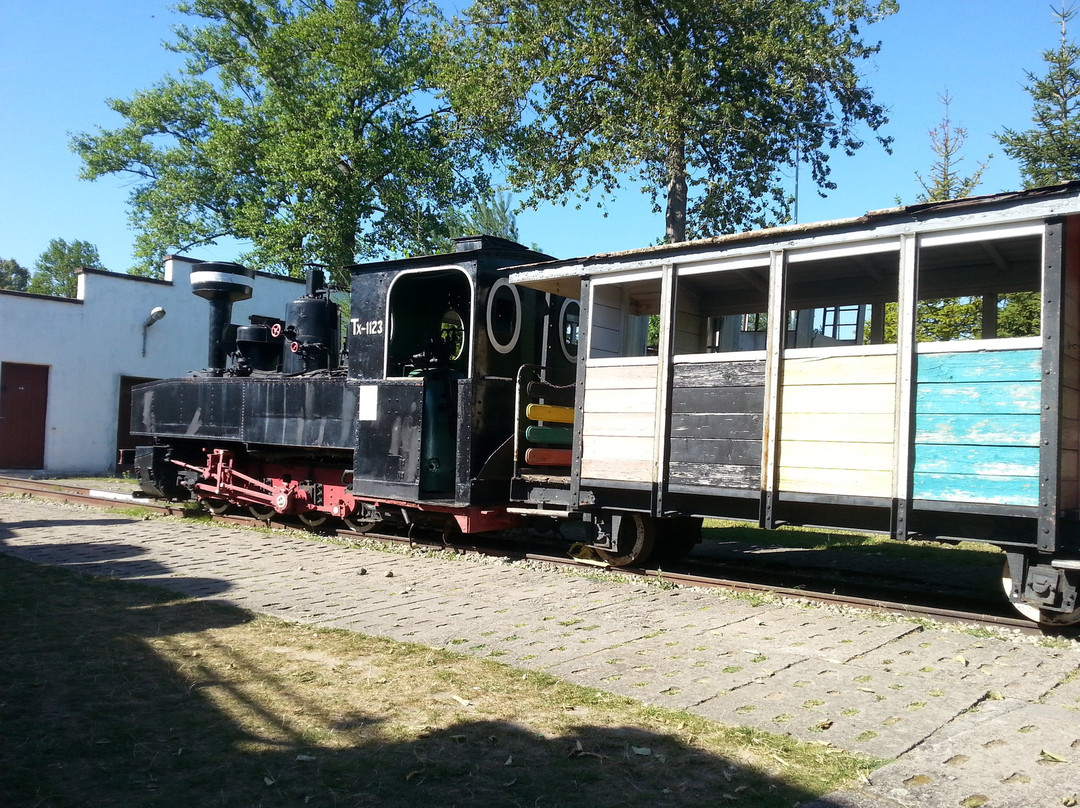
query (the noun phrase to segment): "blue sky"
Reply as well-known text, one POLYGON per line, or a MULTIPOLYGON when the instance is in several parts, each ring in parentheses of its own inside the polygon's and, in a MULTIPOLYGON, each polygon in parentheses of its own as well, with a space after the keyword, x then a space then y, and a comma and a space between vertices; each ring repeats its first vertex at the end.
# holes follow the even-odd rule
MULTIPOLYGON (((107 269, 124 272, 132 265, 132 234, 127 215, 128 180, 109 177, 91 183, 78 179, 79 161, 68 149, 69 134, 122 123, 104 104, 107 98, 127 98, 180 66, 180 58, 161 47, 180 18, 159 0, 0 0, 0 258, 14 258, 29 269, 53 238, 94 242, 107 269)), ((885 133, 896 139, 891 156, 871 140, 854 158, 837 155, 832 161, 837 189, 822 200, 812 189, 805 172, 801 181, 800 220, 805 222, 846 217, 893 205, 896 198, 912 203, 919 190, 915 170, 928 174, 933 159, 928 132, 942 119, 941 93, 949 90, 953 123, 969 130, 961 172, 967 173, 993 153, 979 192, 1013 190, 1020 186, 1019 172, 992 137, 1005 126, 1024 130, 1030 123, 1031 99, 1024 89, 1025 69, 1043 74, 1042 52, 1060 42, 1049 0, 900 0, 901 12, 867 30, 867 39, 882 41, 882 53, 864 69, 866 79, 891 113, 885 133)), ((555 205, 518 215, 520 238, 562 258, 647 246, 663 233, 663 214, 653 214, 647 197, 628 187, 603 211, 555 205)), ((237 257, 235 245, 195 250, 192 257, 230 261, 237 257)), ((1080 40, 1080 18, 1071 37, 1080 40)))

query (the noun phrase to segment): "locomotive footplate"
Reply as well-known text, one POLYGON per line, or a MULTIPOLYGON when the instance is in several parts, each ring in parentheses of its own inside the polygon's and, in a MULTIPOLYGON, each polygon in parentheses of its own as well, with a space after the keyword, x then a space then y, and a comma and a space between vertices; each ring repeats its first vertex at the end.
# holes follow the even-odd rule
POLYGON ((522 475, 512 479, 510 485, 510 497, 511 501, 542 507, 553 507, 571 508, 578 504, 572 501, 569 478, 565 476, 539 475, 522 475))

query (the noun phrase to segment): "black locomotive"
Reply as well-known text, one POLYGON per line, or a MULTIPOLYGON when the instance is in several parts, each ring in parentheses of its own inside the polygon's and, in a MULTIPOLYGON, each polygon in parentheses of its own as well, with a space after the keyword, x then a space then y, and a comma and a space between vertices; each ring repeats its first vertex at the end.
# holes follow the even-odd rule
MULTIPOLYGON (((143 493, 175 499, 197 498, 214 512, 243 507, 262 519, 291 514, 314 527, 333 517, 361 532, 381 523, 397 529, 414 525, 470 533, 509 528, 522 520, 509 501, 518 427, 522 368, 539 400, 572 404, 576 361, 576 302, 508 283, 506 267, 551 260, 514 242, 486 236, 457 240, 454 254, 374 263, 351 267, 352 285, 348 313, 342 318, 318 270, 311 272, 305 296, 289 305, 283 319, 252 317, 249 325, 230 326, 231 303, 251 296, 250 271, 236 264, 202 263, 192 273, 193 292, 211 301, 208 369, 191 377, 159 381, 137 387, 133 393, 132 433, 154 438, 152 444, 136 449, 135 464, 143 493), (344 326, 345 361, 338 355, 344 326)), ((550 479, 569 476, 570 428, 550 424, 529 456, 550 479)))

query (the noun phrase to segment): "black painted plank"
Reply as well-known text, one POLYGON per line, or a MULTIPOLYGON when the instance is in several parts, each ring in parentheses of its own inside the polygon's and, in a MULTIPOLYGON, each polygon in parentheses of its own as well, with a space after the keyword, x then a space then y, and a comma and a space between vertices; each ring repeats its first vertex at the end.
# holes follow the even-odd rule
POLYGON ((763 416, 759 413, 672 413, 671 422, 671 437, 709 439, 725 438, 761 441, 763 433, 763 416))
POLYGON ((677 388, 672 391, 671 413, 760 413, 764 412, 765 391, 763 386, 753 387, 710 388, 677 388))
POLYGON ((685 462, 721 465, 748 465, 761 466, 761 440, 736 440, 724 439, 704 440, 689 438, 672 438, 670 445, 670 459, 672 463, 685 462))

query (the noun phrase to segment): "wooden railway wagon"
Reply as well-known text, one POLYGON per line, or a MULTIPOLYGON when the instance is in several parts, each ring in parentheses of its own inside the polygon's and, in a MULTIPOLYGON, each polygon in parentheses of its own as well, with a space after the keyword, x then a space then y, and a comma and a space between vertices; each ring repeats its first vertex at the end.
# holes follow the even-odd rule
POLYGON ((768 528, 785 522, 876 529, 898 537, 927 536, 981 540, 1000 546, 1007 555, 1003 579, 1010 599, 1027 615, 1051 624, 1079 622, 1078 461, 1080 454, 1080 183, 879 211, 858 218, 739 234, 695 242, 517 268, 511 282, 579 301, 576 322, 562 317, 563 339, 579 356, 567 466, 530 466, 519 448, 529 445, 522 427, 511 496, 520 512, 556 514, 582 511, 599 526, 597 545, 618 561, 635 560, 685 532, 663 530, 680 517, 744 517, 768 528), (649 320, 659 323, 658 342, 649 347, 649 320))

